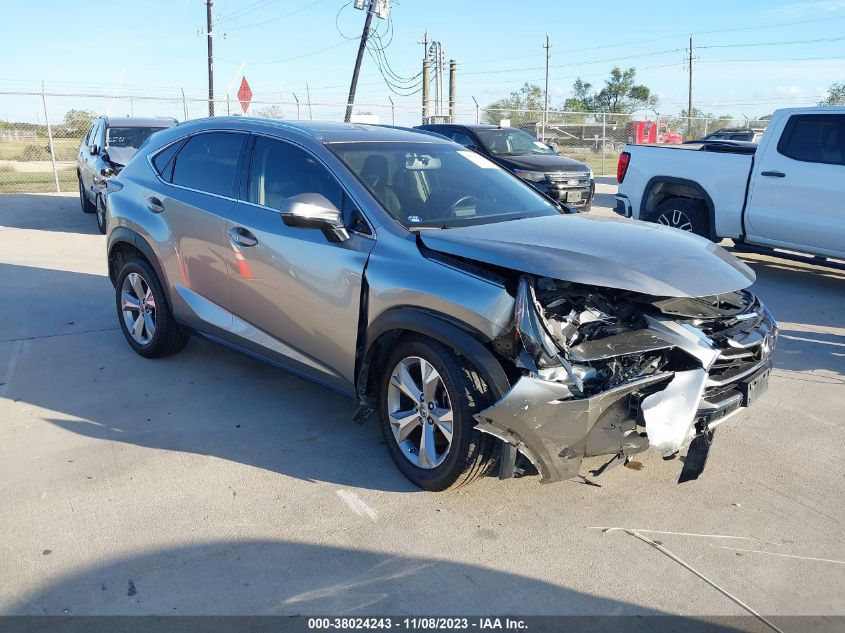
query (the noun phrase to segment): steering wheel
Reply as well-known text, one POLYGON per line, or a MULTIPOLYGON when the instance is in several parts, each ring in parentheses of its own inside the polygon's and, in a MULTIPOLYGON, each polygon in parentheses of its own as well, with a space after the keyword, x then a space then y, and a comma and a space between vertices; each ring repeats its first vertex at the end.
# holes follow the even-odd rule
MULTIPOLYGON (((463 203, 473 202, 477 204, 477 200, 475 196, 471 195, 462 196, 450 205, 449 211, 452 216, 456 215, 456 209, 460 207, 463 203)), ((464 206, 470 206, 468 203, 464 206)))

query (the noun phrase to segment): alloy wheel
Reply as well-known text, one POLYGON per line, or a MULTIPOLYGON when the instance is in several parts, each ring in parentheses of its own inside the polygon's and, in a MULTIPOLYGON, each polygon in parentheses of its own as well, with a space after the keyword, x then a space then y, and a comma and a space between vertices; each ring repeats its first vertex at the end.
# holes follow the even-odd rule
POLYGON ((149 284, 140 274, 133 272, 125 276, 121 289, 121 310, 126 328, 133 340, 140 345, 148 345, 154 336, 156 328, 156 308, 155 299, 149 284))
POLYGON ((674 209, 663 213, 657 218, 657 222, 663 225, 668 226, 689 232, 693 231, 692 223, 689 217, 681 210, 674 209))
POLYGON ((432 469, 442 464, 449 452, 453 437, 453 411, 447 390, 442 378, 432 364, 422 357, 412 356, 403 359, 393 369, 388 386, 387 401, 388 417, 393 436, 406 459, 419 468, 432 469))

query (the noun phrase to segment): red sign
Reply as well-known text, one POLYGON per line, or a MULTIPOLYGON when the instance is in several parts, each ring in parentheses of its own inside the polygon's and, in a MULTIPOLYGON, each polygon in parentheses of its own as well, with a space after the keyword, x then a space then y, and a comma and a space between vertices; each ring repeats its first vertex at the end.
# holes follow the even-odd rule
POLYGON ((243 77, 237 95, 244 113, 246 113, 250 105, 253 94, 245 77, 243 77))

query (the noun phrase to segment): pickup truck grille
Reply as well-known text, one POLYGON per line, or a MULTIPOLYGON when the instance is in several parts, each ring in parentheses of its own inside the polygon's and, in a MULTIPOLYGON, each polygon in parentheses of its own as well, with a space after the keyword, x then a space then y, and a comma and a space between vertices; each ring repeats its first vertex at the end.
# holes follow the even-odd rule
POLYGON ((571 186, 584 187, 589 187, 589 172, 550 172, 546 174, 547 180, 552 183, 560 183, 567 184, 571 180, 576 180, 578 181, 577 185, 573 185, 571 186))

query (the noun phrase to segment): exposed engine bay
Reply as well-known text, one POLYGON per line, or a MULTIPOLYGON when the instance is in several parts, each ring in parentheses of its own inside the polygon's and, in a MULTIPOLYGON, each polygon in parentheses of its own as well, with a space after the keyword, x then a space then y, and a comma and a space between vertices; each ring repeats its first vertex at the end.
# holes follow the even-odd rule
POLYGON ((704 467, 714 428, 766 390, 777 333, 777 323, 751 292, 744 290, 704 297, 664 298, 525 275, 518 278, 513 327, 493 342, 497 353, 512 360, 520 375, 503 399, 476 415, 478 430, 494 435, 515 450, 505 450, 501 473, 513 473, 516 451, 533 463, 545 483, 579 476, 583 456, 612 455, 611 460, 592 474, 596 475, 650 448, 668 459, 690 445, 680 480, 695 479, 704 467))

